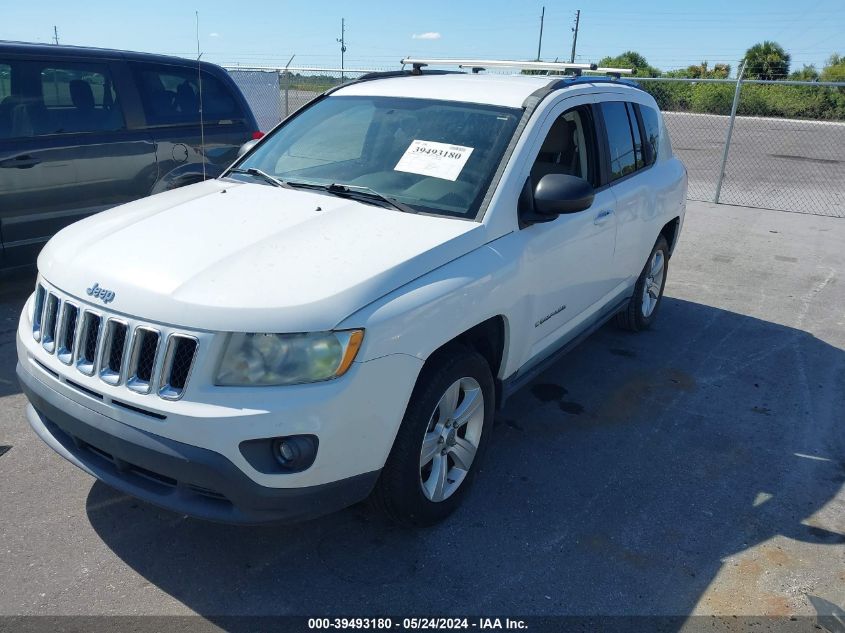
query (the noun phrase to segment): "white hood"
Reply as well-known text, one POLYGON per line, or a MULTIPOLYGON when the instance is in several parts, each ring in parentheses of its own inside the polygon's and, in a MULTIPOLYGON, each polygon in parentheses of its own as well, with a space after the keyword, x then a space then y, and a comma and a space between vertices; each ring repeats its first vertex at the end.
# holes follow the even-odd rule
POLYGON ((483 226, 475 222, 411 214, 311 192, 260 185, 209 181, 136 201, 78 222, 57 234, 42 251, 38 263, 41 274, 60 289, 85 301, 92 301, 85 291, 96 283, 115 294, 107 309, 130 316, 189 328, 219 331, 255 331, 288 332, 328 330, 354 312, 387 293, 483 244, 483 226))

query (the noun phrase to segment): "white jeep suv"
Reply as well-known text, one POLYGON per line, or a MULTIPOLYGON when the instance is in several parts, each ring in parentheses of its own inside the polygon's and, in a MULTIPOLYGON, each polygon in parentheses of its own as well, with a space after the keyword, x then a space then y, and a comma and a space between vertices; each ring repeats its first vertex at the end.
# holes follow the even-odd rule
POLYGON ((510 76, 416 70, 362 78, 330 91, 289 117, 236 161, 221 178, 137 200, 74 224, 53 237, 39 257, 38 283, 22 314, 17 335, 18 375, 30 402, 26 417, 37 434, 62 457, 117 489, 176 512, 223 522, 258 523, 315 517, 371 497, 392 519, 408 524, 429 525, 453 511, 466 493, 492 432, 494 412, 511 393, 612 317, 630 331, 649 327, 659 308, 670 257, 680 233, 685 211, 686 171, 674 155, 655 100, 633 84, 604 77, 510 76))

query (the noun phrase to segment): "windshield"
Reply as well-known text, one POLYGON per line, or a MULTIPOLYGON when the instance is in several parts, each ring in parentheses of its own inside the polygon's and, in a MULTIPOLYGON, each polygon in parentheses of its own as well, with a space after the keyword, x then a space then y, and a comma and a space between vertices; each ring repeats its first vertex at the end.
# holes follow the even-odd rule
POLYGON ((476 217, 483 197, 521 115, 518 109, 454 102, 390 97, 330 96, 306 108, 274 132, 237 166, 238 170, 259 170, 283 182, 364 187, 417 211, 471 219, 476 217))

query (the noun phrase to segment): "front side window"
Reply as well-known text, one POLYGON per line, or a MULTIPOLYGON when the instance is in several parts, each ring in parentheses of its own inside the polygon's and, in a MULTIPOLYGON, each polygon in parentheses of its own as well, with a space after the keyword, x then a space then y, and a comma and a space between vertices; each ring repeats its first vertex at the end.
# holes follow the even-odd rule
POLYGON ((235 120, 242 120, 244 115, 235 98, 227 87, 221 81, 205 71, 200 74, 196 69, 174 66, 139 63, 132 62, 132 66, 139 85, 142 103, 147 121, 149 125, 200 124, 200 105, 205 124, 230 123, 235 120), (202 99, 200 99, 200 82, 202 86, 202 99))
POLYGON ((553 173, 577 176, 597 186, 597 175, 594 130, 590 108, 586 105, 567 111, 555 120, 545 138, 531 171, 532 184, 535 188, 541 177, 553 173))
POLYGON ((291 184, 342 185, 370 189, 421 212, 471 219, 476 216, 487 188, 521 117, 521 109, 435 100, 368 96, 332 96, 317 101, 279 128, 236 167, 241 170, 255 168, 291 184))
POLYGON ((601 106, 607 137, 610 160, 610 182, 619 179, 635 171, 637 167, 636 155, 632 133, 632 126, 629 116, 627 107, 625 102, 603 102, 601 106))

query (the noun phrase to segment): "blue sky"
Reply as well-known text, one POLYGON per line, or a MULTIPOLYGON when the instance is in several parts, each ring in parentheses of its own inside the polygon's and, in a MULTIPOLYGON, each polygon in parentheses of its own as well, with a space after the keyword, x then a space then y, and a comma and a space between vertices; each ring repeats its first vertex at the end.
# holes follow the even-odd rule
POLYGON ((567 58, 571 47, 571 28, 576 8, 583 10, 577 50, 580 61, 590 61, 629 49, 640 51, 651 64, 667 70, 702 61, 736 63, 748 46, 763 39, 777 40, 792 54, 793 68, 812 63, 820 67, 831 52, 845 53, 845 3, 841 0, 711 0, 705 3, 661 0, 568 2, 487 0, 483 2, 428 0, 424 2, 364 1, 353 3, 330 0, 226 2, 210 0, 200 3, 148 0, 142 3, 89 0, 85 4, 54 0, 41 0, 29 3, 7 2, 0 28, 0 39, 49 42, 56 24, 61 43, 110 47, 191 56, 195 55, 195 9, 200 11, 200 37, 205 60, 223 64, 282 65, 295 53, 294 65, 339 66, 340 19, 347 18, 347 67, 391 67, 404 55, 527 59, 536 56, 540 10, 545 3, 546 13, 542 52, 544 59, 567 58))

